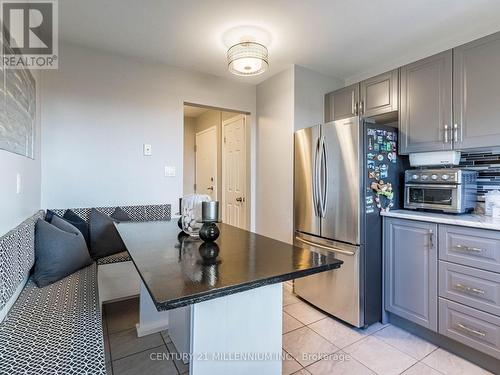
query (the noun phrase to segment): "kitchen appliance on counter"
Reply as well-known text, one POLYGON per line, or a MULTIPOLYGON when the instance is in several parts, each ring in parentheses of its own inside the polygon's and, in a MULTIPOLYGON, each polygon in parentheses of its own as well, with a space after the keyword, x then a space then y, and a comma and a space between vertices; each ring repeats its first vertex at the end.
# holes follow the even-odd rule
POLYGON ((371 187, 372 182, 392 182, 394 193, 394 208, 399 208, 402 203, 403 171, 407 165, 406 159, 397 155, 397 128, 385 125, 380 125, 358 116, 298 130, 295 134, 294 200, 294 244, 320 252, 332 253, 344 262, 340 269, 295 280, 294 291, 302 298, 323 310, 357 327, 361 327, 380 321, 382 309, 381 263, 382 259, 382 222, 377 205, 376 196, 371 187))
POLYGON ((471 212, 475 210, 477 191, 477 174, 475 171, 458 168, 443 168, 439 169, 429 169, 407 170, 405 173, 405 192, 404 207, 408 209, 414 209, 438 211, 458 214, 471 212))

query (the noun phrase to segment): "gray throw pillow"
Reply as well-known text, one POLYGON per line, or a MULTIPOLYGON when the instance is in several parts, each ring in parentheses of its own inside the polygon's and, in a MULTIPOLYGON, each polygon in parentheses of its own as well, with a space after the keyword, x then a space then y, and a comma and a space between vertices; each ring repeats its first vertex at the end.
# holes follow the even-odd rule
POLYGON ((54 216, 51 223, 39 219, 36 224, 35 237, 35 262, 33 275, 33 279, 38 287, 44 287, 64 278, 65 277, 84 267, 89 266, 93 262, 90 256, 83 236, 78 229, 61 218, 54 216))
POLYGON ((93 208, 90 214, 90 239, 91 243, 90 254, 94 260, 111 255, 116 253, 125 251, 126 249, 124 244, 117 230, 114 225, 115 220, 109 216, 93 208))

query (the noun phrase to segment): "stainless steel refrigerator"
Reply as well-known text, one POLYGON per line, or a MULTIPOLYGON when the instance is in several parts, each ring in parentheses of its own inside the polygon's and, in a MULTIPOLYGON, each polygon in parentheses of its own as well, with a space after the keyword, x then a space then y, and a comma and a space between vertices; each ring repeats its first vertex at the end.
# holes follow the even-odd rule
POLYGON ((331 122, 300 130, 295 133, 294 193, 294 218, 295 232, 294 241, 297 245, 321 252, 330 252, 345 262, 340 269, 295 280, 294 289, 299 296, 323 310, 357 327, 362 327, 380 320, 382 309, 382 269, 381 265, 382 249, 381 218, 376 203, 374 193, 370 187, 371 183, 381 179, 392 183, 395 191, 396 208, 400 199, 399 184, 404 167, 397 155, 397 131, 394 127, 372 123, 357 117, 331 122))

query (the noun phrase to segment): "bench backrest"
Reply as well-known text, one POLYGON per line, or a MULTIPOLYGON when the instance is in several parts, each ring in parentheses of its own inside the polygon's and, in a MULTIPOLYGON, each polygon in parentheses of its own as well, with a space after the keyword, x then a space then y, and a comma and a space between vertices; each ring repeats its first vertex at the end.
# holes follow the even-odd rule
POLYGON ((28 277, 30 271, 34 264, 34 251, 35 225, 37 220, 44 217, 44 211, 39 211, 34 215, 0 238, 0 321, 2 321, 8 310, 17 297, 28 277))
MULTIPOLYGON (((152 221, 171 220, 171 204, 163 204, 161 205, 148 205, 126 206, 120 206, 131 218, 134 221, 152 221)), ((80 217, 88 222, 90 214, 91 208, 72 208, 71 210, 80 217)), ((110 216, 114 211, 116 207, 96 207, 96 209, 110 216)), ((51 209, 57 214, 61 216, 65 213, 66 209, 51 209)))

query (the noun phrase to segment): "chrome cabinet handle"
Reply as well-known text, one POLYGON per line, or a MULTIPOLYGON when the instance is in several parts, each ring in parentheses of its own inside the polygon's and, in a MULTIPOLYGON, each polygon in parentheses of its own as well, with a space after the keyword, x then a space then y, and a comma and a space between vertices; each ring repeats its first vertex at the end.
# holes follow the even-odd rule
POLYGON ((429 231, 429 235, 430 247, 431 249, 434 248, 434 243, 433 239, 434 235, 433 230, 430 229, 429 231))
POLYGON ((360 115, 364 115, 365 109, 364 101, 361 101, 360 104, 360 111, 359 109, 360 115))
POLYGON ((484 295, 485 293, 485 291, 483 290, 471 287, 458 283, 454 285, 455 289, 458 289, 464 292, 472 294, 477 294, 484 295))
POLYGON ((481 331, 470 328, 460 323, 459 322, 456 326, 462 330, 480 337, 485 337, 486 335, 486 333, 481 331))
POLYGON ((454 142, 458 142, 458 124, 455 123, 454 126, 454 142))
POLYGON ((468 252, 473 252, 480 253, 484 252, 484 249, 472 247, 467 246, 463 245, 456 245, 455 247, 456 249, 468 252))
POLYGON ((446 123, 444 126, 444 143, 449 143, 449 127, 446 123))

